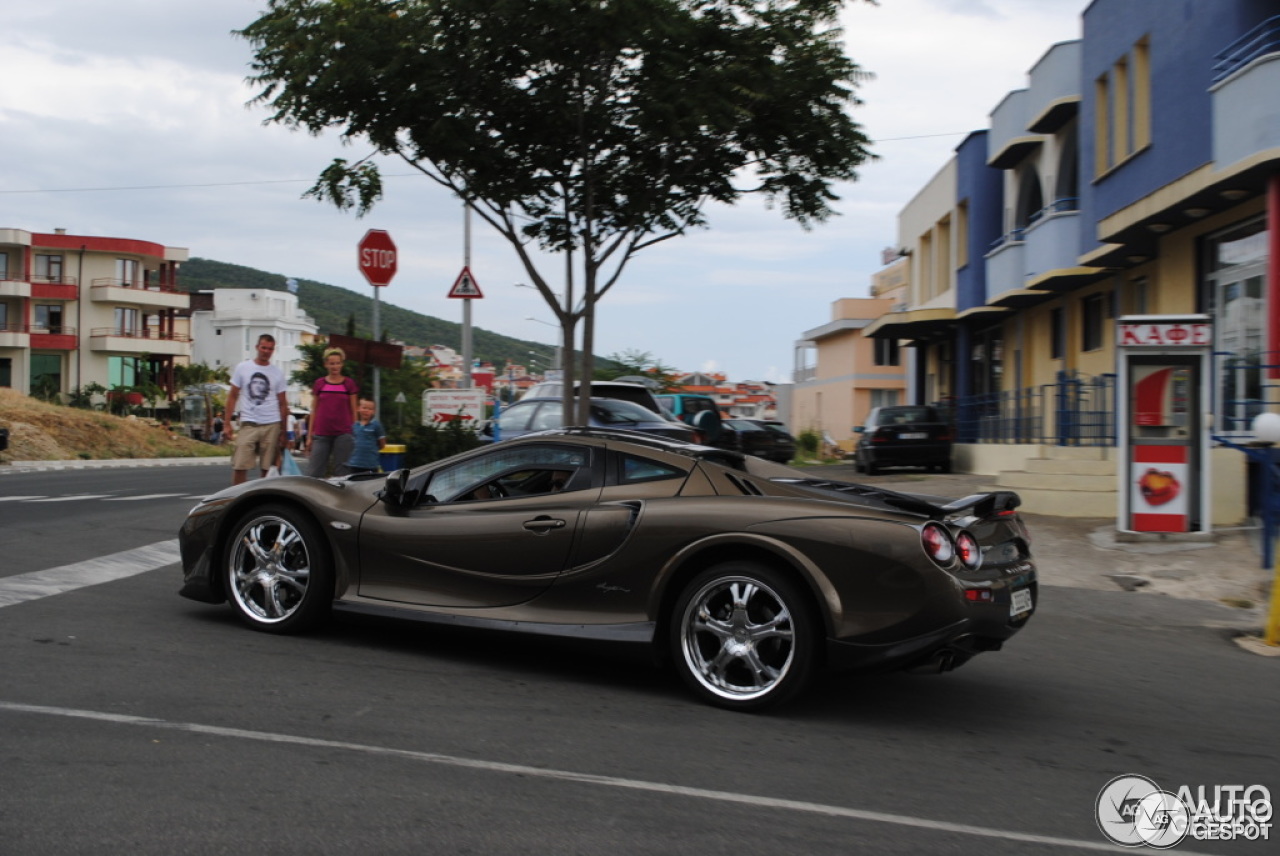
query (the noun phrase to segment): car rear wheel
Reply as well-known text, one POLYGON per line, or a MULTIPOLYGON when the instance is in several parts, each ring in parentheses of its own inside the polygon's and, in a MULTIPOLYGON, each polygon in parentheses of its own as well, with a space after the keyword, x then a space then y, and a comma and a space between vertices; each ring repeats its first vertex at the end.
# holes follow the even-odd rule
POLYGON ((716 706, 738 710, 758 710, 780 703, 794 696, 809 682, 816 665, 818 645, 818 623, 811 605, 794 583, 773 569, 752 562, 732 561, 715 566, 693 578, 677 601, 671 623, 670 642, 674 660, 683 680, 695 693, 716 706))
POLYGON ((295 633, 314 627, 329 614, 333 593, 332 565, 322 534, 313 520, 297 510, 276 506, 263 506, 244 516, 233 529, 234 535, 225 553, 224 578, 229 601, 239 617, 252 628, 275 633, 295 633))

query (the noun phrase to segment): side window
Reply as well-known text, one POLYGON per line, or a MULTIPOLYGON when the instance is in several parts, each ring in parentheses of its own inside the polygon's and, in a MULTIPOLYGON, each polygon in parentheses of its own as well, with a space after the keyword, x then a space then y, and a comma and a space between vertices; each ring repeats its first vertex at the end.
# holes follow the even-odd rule
POLYGON ((502 412, 498 419, 498 425, 502 431, 524 430, 535 408, 527 405, 513 405, 502 412))
POLYGON ((685 471, 676 467, 649 459, 631 455, 622 455, 621 480, 622 484, 631 484, 666 479, 681 478, 686 475, 685 471))
POLYGON ((466 460, 433 473, 425 491, 438 502, 448 502, 462 499, 480 485, 504 474, 516 474, 523 469, 537 469, 575 471, 589 465, 589 457, 586 451, 576 448, 538 445, 504 449, 496 448, 492 451, 466 460))
POLYGON ((554 402, 543 402, 529 425, 531 431, 549 430, 562 427, 562 404, 554 402))

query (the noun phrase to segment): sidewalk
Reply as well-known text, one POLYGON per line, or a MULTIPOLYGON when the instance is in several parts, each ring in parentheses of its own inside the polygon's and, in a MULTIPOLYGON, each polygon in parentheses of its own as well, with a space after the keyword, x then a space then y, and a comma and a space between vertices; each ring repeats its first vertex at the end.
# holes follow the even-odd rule
MULTIPOLYGON (((1236 529, 1215 531, 1213 540, 1202 542, 1121 542, 1116 539, 1116 518, 1073 518, 1032 514, 1023 515, 1032 536, 1032 552, 1043 584, 1106 591, 1127 590, 1141 596, 1157 595, 1210 600, 1238 609, 1243 626, 1260 627, 1265 619, 1273 573, 1262 569, 1258 530, 1236 529)), ((896 490, 957 498, 988 489, 993 479, 988 475, 922 473, 911 471, 892 471, 872 478, 856 472, 851 463, 807 469, 839 480, 862 481, 896 490)))

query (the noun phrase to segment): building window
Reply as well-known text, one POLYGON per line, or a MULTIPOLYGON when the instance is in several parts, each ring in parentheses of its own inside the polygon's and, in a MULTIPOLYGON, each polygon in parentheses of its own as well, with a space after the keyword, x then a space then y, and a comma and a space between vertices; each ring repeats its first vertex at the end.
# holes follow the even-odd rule
POLYGON ((1062 308, 1055 308, 1050 311, 1049 319, 1050 327, 1049 343, 1050 347, 1050 359, 1062 359, 1064 355, 1064 327, 1065 317, 1062 308))
POLYGON ((140 279, 140 265, 138 261, 133 259, 117 259, 115 263, 116 277, 120 284, 126 287, 137 287, 143 285, 140 279))
POLYGON ((139 317, 139 311, 135 308, 117 307, 114 314, 115 320, 115 332, 119 335, 127 336, 140 334, 139 317))
POLYGON ((1149 313, 1149 292, 1148 281, 1146 277, 1139 277, 1129 282, 1129 289, 1128 314, 1144 315, 1149 313))
POLYGON ((8 265, 8 253, 0 252, 0 280, 9 280, 8 265))
POLYGON ((1207 243, 1208 272, 1207 285, 1212 298, 1218 368, 1215 415, 1226 431, 1249 431, 1255 415, 1266 409, 1267 392, 1264 366, 1276 362, 1274 355, 1267 351, 1266 309, 1267 303, 1268 232, 1265 221, 1260 218, 1213 235, 1207 243))
POLYGON ((110 387, 129 386, 136 386, 143 377, 142 359, 138 357, 111 357, 108 361, 108 382, 110 387))
POLYGON ((4 303, 0 303, 0 331, 4 331, 8 329, 8 305, 4 303))
POLYGON ((1085 352, 1102 349, 1105 306, 1105 298, 1102 293, 1085 296, 1081 301, 1081 350, 1085 352))
POLYGON ((59 304, 36 304, 34 308, 34 326, 55 335, 62 333, 63 315, 63 306, 59 304))
POLYGON ((881 407, 894 406, 900 404, 900 391, 895 389, 872 389, 870 392, 870 403, 872 408, 881 407))
POLYGON ((874 338, 874 366, 900 366, 900 345, 898 339, 884 338, 874 338))
POLYGON ((62 391, 62 359, 59 355, 39 354, 33 353, 30 358, 30 391, 33 396, 46 400, 51 400, 62 391))
POLYGON ((12 360, 9 358, 0 358, 0 387, 12 388, 12 360))
POLYGON ((1101 175, 1149 145, 1151 141, 1149 39, 1145 37, 1134 44, 1130 52, 1117 60, 1108 74, 1099 77, 1095 82, 1095 174, 1101 175))
POLYGON ((33 278, 37 281, 51 283, 61 283, 63 279, 63 256, 59 255, 36 254, 35 259, 35 269, 33 278))

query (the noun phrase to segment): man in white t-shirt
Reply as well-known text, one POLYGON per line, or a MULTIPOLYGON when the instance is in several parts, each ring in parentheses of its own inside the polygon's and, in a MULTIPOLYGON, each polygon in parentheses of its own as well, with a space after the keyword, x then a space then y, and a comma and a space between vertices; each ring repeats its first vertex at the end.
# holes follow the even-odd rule
POLYGON ((264 476, 276 462, 286 438, 283 427, 289 416, 286 394, 286 379, 282 370, 270 361, 275 349, 275 340, 270 334, 263 334, 258 339, 255 358, 241 362, 232 373, 226 411, 234 417, 239 407, 239 429, 235 428, 232 418, 226 421, 224 435, 234 446, 232 460, 234 485, 246 481, 248 469, 256 465, 264 476))

